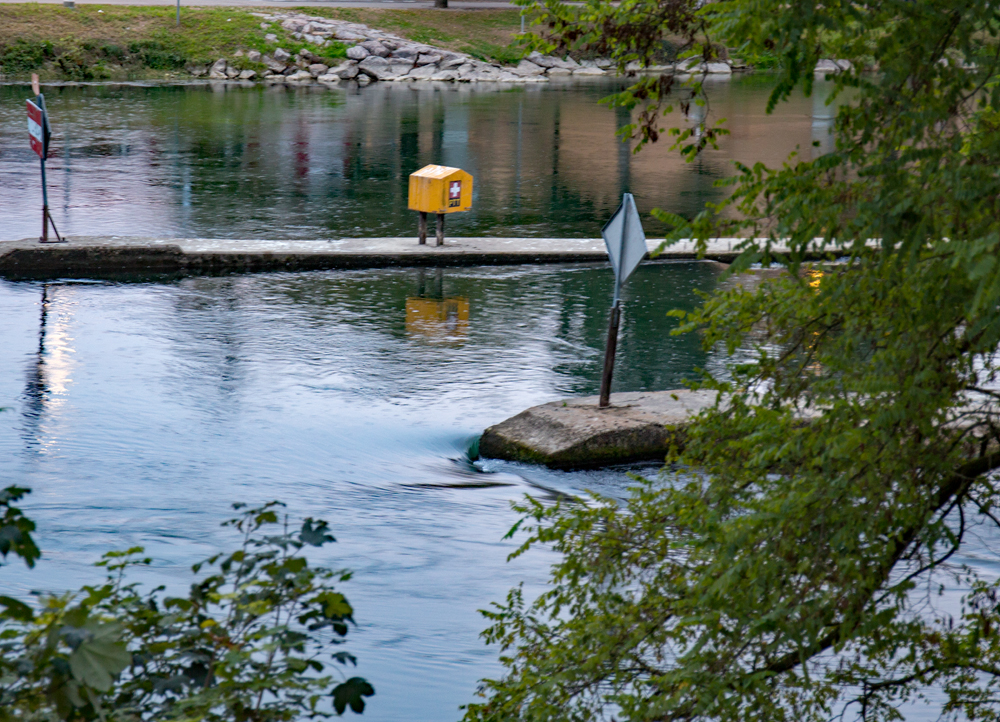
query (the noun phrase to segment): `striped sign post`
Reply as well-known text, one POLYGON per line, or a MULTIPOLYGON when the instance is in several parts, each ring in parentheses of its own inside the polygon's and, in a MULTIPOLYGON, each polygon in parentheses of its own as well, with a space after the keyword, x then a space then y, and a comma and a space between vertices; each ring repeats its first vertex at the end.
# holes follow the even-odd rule
POLYGON ((48 227, 50 223, 56 236, 56 242, 63 242, 49 211, 47 199, 47 187, 45 165, 51 133, 43 95, 40 91, 37 75, 32 75, 32 88, 36 98, 27 100, 27 122, 31 149, 40 157, 41 179, 43 198, 43 215, 42 234, 39 240, 43 243, 48 243, 48 227))

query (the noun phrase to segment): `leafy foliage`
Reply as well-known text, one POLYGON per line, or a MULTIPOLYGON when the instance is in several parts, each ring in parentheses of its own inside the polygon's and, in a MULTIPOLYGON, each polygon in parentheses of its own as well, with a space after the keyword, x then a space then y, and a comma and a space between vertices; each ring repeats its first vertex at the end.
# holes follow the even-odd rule
MULTIPOLYGON (((548 507, 530 499, 519 506, 528 538, 518 553, 543 543, 562 553, 546 593, 531 601, 518 588, 490 611, 486 640, 502 646, 506 675, 483 683, 483 702, 469 707, 466 720, 753 720, 901 719, 904 703, 933 705, 944 718, 996 719, 1000 677, 1000 602, 997 576, 954 563, 974 529, 996 536, 1000 431, 997 354, 1000 337, 1000 125, 1000 8, 985 0, 881 0, 877 2, 730 0, 700 6, 687 0, 636 0, 615 5, 594 0, 577 9, 547 2, 543 43, 606 44, 620 61, 647 58, 658 34, 686 35, 693 55, 709 56, 716 37, 751 54, 768 52, 782 58, 771 109, 799 88, 811 93, 817 59, 851 60, 851 69, 831 74, 837 104, 833 148, 810 159, 795 154, 782 168, 737 165, 729 199, 691 218, 659 213, 676 227, 667 241, 741 235, 743 253, 731 270, 782 262, 789 272, 774 282, 728 284, 683 319, 682 331, 702 333, 706 347, 730 354, 730 366, 700 386, 718 391, 719 402, 686 426, 659 479, 641 482, 624 506, 598 496, 586 505, 548 507), (965 591, 950 607, 939 598, 949 583, 965 591), (826 250, 838 264, 808 264, 826 250)), ((674 80, 645 79, 611 102, 635 103, 639 139, 654 141, 674 80)), ((703 149, 704 127, 668 130, 689 158, 703 149)), ((704 99, 697 77, 672 97, 704 99)))
POLYGON ((79 720, 128 720, 155 719, 265 721, 328 717, 349 707, 359 714, 375 690, 363 678, 353 677, 336 684, 329 669, 357 662, 351 654, 331 649, 343 643, 353 619, 353 607, 331 583, 348 581, 350 573, 310 565, 303 551, 335 541, 325 521, 306 518, 298 530, 291 531, 287 516, 280 520, 277 501, 250 510, 235 504, 241 515, 225 523, 242 537, 237 551, 215 555, 192 568, 195 573, 209 572, 193 584, 187 597, 163 597, 163 587, 144 593, 138 584, 127 581, 131 569, 151 563, 139 547, 106 554, 98 565, 108 572, 104 583, 72 593, 44 596, 37 610, 18 602, 8 606, 0 632, 0 720, 46 719, 79 720))
POLYGON ((4 47, 0 47, 0 71, 7 73, 22 73, 34 70, 41 66, 46 59, 52 56, 54 46, 49 42, 30 42, 18 37, 14 42, 4 47))
POLYGON ((11 486, 0 491, 0 510, 2 514, 0 518, 0 556, 6 559, 9 553, 22 559, 29 568, 33 566, 41 554, 31 535, 35 530, 34 522, 27 518, 19 508, 13 505, 31 491, 25 488, 11 486))

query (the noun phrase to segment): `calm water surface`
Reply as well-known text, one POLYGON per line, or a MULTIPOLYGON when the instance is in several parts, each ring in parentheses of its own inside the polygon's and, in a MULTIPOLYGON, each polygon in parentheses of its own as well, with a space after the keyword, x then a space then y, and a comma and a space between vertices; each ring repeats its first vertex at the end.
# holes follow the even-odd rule
MULTIPOLYGON (((437 87, 388 83, 353 89, 297 88, 229 85, 52 87, 45 90, 55 134, 48 166, 52 212, 60 229, 68 235, 152 235, 164 237, 306 238, 415 235, 415 213, 406 210, 407 175, 430 162, 462 167, 475 177, 474 211, 449 216, 449 231, 457 235, 512 236, 595 236, 626 190, 635 194, 642 213, 658 206, 680 214, 695 214, 705 201, 721 197, 712 182, 731 172, 731 161, 781 163, 798 145, 808 154, 814 139, 827 144, 830 114, 822 86, 814 98, 796 97, 770 117, 763 113, 772 82, 763 76, 711 83, 711 118, 724 118, 731 134, 691 165, 682 163, 664 142, 635 154, 615 137, 615 130, 629 122, 628 112, 597 104, 622 81, 604 80, 500 89, 457 83, 437 87)), ((38 236, 39 162, 27 145, 24 104, 26 86, 0 86, 0 182, 3 188, 0 239, 38 236)), ((657 231, 656 222, 646 216, 647 229, 657 231)), ((668 123, 686 123, 675 115, 668 123)))

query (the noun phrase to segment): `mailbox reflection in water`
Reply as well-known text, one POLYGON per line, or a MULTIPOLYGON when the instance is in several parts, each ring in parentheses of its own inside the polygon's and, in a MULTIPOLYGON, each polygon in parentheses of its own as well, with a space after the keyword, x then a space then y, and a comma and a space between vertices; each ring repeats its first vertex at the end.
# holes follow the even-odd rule
POLYGON ((444 341, 464 339, 467 334, 469 325, 469 299, 462 297, 435 299, 411 297, 406 300, 406 330, 409 335, 423 337, 427 339, 444 341))

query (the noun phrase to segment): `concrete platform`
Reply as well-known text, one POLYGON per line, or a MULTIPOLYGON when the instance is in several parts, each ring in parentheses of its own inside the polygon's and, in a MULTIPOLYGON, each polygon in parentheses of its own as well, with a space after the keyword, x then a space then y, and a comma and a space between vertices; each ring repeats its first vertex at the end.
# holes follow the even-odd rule
MULTIPOLYGON (((352 238, 321 240, 281 240, 171 239, 106 236, 102 237, 71 237, 67 243, 40 244, 36 239, 0 241, 0 276, 10 278, 111 277, 125 275, 179 274, 184 275, 412 266, 453 266, 534 264, 580 262, 606 262, 607 256, 602 238, 447 238, 444 246, 419 245, 416 238, 352 238)), ((739 254, 734 249, 740 239, 720 239, 712 242, 704 258, 729 263, 739 254)), ((660 259, 696 259, 694 243, 680 243, 664 251, 660 259)), ((649 240, 648 247, 655 250, 659 241, 649 240)))
POLYGON ((541 464, 562 469, 596 467, 619 463, 663 459, 671 442, 683 431, 683 425, 690 416, 714 403, 715 392, 683 390, 611 394, 611 407, 598 409, 598 396, 593 396, 552 402, 534 407, 485 430, 479 442, 479 456, 484 457, 541 464))

